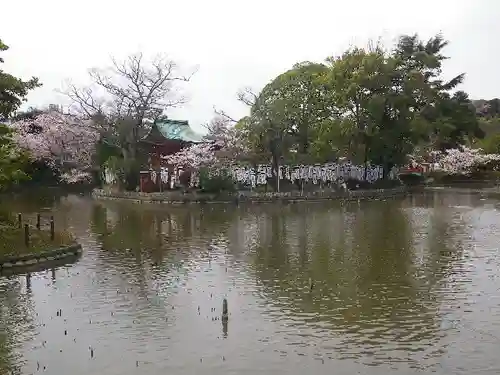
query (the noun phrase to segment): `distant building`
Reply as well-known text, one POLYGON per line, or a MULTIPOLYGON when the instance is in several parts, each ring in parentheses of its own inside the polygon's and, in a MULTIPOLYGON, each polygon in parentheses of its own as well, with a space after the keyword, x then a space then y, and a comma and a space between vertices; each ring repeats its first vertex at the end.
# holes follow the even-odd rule
POLYGON ((61 114, 63 110, 62 106, 60 106, 56 104, 49 104, 48 109, 49 112, 61 112, 61 114))
POLYGON ((196 132, 189 126, 188 121, 165 119, 160 119, 153 123, 149 132, 140 140, 140 147, 148 154, 149 160, 149 170, 141 172, 140 187, 141 191, 149 192, 167 189, 172 186, 172 178, 177 179, 179 172, 176 166, 169 165, 165 163, 164 157, 178 152, 184 148, 191 145, 205 142, 204 136, 196 132))

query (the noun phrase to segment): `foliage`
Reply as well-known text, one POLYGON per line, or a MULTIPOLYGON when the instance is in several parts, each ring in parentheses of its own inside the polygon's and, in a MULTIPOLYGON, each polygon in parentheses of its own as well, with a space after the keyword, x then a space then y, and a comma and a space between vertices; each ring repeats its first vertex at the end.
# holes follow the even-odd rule
POLYGON ((126 160, 121 157, 121 155, 111 155, 106 160, 103 165, 103 173, 108 172, 106 173, 111 173, 115 176, 117 184, 121 187, 125 187, 127 183, 126 179, 127 173, 134 166, 129 166, 128 163, 133 161, 126 160))
MULTIPOLYGON (((41 86, 37 78, 34 77, 27 81, 24 81, 9 74, 0 69, 0 117, 7 117, 21 105, 30 90, 41 86)), ((9 47, 3 43, 0 38, 0 52, 6 51, 9 47)), ((0 64, 4 62, 4 61, 0 56, 0 64)))
POLYGON ((210 168, 201 168, 199 174, 199 186, 202 191, 206 193, 218 193, 223 191, 230 192, 235 190, 235 184, 232 176, 229 170, 226 169, 218 170, 216 174, 210 173, 210 168))
MULTIPOLYGON (((249 116, 238 123, 239 129, 245 133, 247 137, 248 151, 259 157, 260 161, 266 161, 271 160, 275 171, 283 158, 305 161, 310 159, 310 147, 314 130, 324 119, 329 118, 330 114, 327 103, 324 99, 326 92, 320 77, 325 74, 327 69, 326 65, 308 62, 304 62, 295 65, 292 69, 278 76, 267 85, 263 89, 252 104, 249 116)), ((317 155, 317 149, 314 149, 313 155, 317 155)))
POLYGON ((254 165, 262 162, 267 163, 269 160, 269 152, 263 143, 263 136, 256 131, 253 126, 255 124, 255 120, 250 116, 245 116, 236 123, 233 128, 236 135, 240 141, 241 145, 243 151, 239 161, 247 161, 254 165))
POLYGON ((477 141, 476 146, 482 149, 487 153, 498 154, 500 154, 500 133, 496 133, 486 137, 478 142, 477 141))
POLYGON ((464 92, 449 93, 463 80, 463 73, 446 82, 441 77, 441 66, 446 57, 441 53, 448 43, 439 34, 425 42, 420 40, 417 35, 401 36, 393 49, 388 51, 377 45, 366 48, 352 48, 340 56, 326 58, 326 64, 307 63, 299 64, 270 82, 260 93, 251 107, 250 116, 240 121, 236 128, 244 134, 252 152, 272 160, 274 167, 283 162, 322 162, 333 161, 340 157, 348 157, 351 161, 383 165, 387 173, 394 165, 403 164, 416 147, 428 146, 434 148, 444 149, 464 144, 468 138, 482 136, 472 103, 464 92))
MULTIPOLYGON (((449 43, 439 34, 424 42, 416 35, 402 35, 390 50, 376 44, 365 48, 351 48, 339 56, 327 57, 324 62, 301 62, 274 78, 258 94, 249 89, 238 93, 238 99, 249 107, 249 115, 237 121, 221 111, 207 126, 209 131, 205 143, 191 145, 164 159, 168 163, 188 169, 223 169, 235 163, 256 165, 271 163, 276 185, 279 191, 278 171, 283 164, 305 164, 334 162, 340 158, 346 158, 356 164, 382 165, 386 177, 393 166, 405 164, 409 155, 427 155, 430 150, 439 150, 444 168, 455 174, 453 165, 464 173, 480 168, 494 168, 494 155, 487 162, 483 152, 461 147, 467 144, 497 155, 500 151, 500 99, 471 101, 465 92, 455 90, 465 77, 462 73, 448 81, 442 78, 442 66, 447 57, 442 53, 449 43), (459 164, 458 149, 462 158, 475 160, 468 166, 459 164)), ((141 139, 148 132, 152 123, 169 109, 183 104, 187 100, 177 92, 177 83, 189 81, 191 76, 182 75, 173 61, 161 57, 147 63, 139 53, 121 62, 114 61, 111 69, 91 70, 92 86, 83 89, 70 85, 67 94, 73 101, 79 116, 65 116, 33 111, 18 115, 14 124, 18 144, 30 152, 32 160, 46 162, 68 182, 87 178, 90 170, 102 175, 102 167, 106 166, 116 174, 124 188, 132 190, 137 187, 144 152, 140 149, 141 139)), ((15 81, 26 90, 17 92, 19 100, 3 106, 15 109, 30 88, 37 87, 37 80, 27 82, 15 81)), ((3 71, 0 75, 0 89, 5 75, 3 71)), ((222 180, 212 184, 225 184, 222 180)))
POLYGON ((32 161, 42 161, 60 174, 61 180, 67 183, 73 183, 90 180, 89 172, 92 166, 92 160, 99 134, 89 126, 88 122, 74 116, 67 115, 57 112, 47 112, 30 119, 20 120, 13 123, 14 139, 17 145, 28 152, 32 161))
MULTIPOLYGON (((500 153, 500 115, 496 115, 493 111, 489 112, 483 109, 488 115, 484 115, 478 111, 479 118, 478 119, 480 128, 484 134, 483 139, 478 140, 472 139, 470 143, 475 147, 482 148, 485 152, 490 153, 500 153)), ((492 101, 498 100, 497 98, 492 101)))
MULTIPOLYGON (((481 128, 473 106, 466 93, 462 91, 458 91, 451 95, 443 92, 438 100, 435 109, 436 116, 432 118, 433 124, 433 131, 427 140, 431 141, 432 148, 443 150, 450 148, 456 148, 460 145, 464 144, 467 138, 483 138, 486 134, 481 128)), ((428 109, 427 114, 432 111, 428 109)))
POLYGON ((100 186, 102 186, 105 180, 104 175, 106 168, 110 168, 113 173, 117 174, 117 171, 115 169, 116 164, 115 159, 119 159, 121 156, 121 152, 119 148, 111 145, 107 143, 101 138, 97 142, 95 148, 95 152, 93 156, 93 180, 100 186))
MULTIPOLYGON (((271 81, 257 94, 247 90, 246 95, 240 94, 240 100, 250 106, 250 114, 237 122, 224 113, 211 124, 211 139, 220 149, 206 145, 193 146, 167 159, 171 163, 196 168, 229 164, 234 161, 242 162, 247 161, 254 165, 271 162, 274 177, 282 164, 318 163, 333 162, 340 158, 346 158, 352 162, 383 166, 385 177, 394 165, 406 164, 409 155, 456 148, 468 143, 488 143, 478 140, 485 135, 481 120, 476 116, 476 108, 463 91, 452 92, 464 79, 463 73, 447 81, 442 78, 442 64, 447 58, 442 52, 448 43, 440 34, 424 42, 415 35, 403 35, 391 50, 386 50, 379 45, 350 49, 338 57, 328 57, 324 63, 308 62, 297 64, 271 81), (216 141, 225 138, 226 142, 216 141)), ((495 110, 497 102, 493 101, 485 106, 490 117, 495 110)), ((495 148, 491 139, 489 150, 495 148)))
POLYGON ((385 52, 379 46, 370 51, 355 49, 344 54, 341 58, 331 59, 333 76, 331 78, 335 100, 341 109, 343 126, 354 130, 351 139, 364 150, 351 150, 351 154, 363 154, 366 161, 385 166, 387 170, 394 165, 404 163, 407 155, 421 142, 434 142, 438 145, 463 143, 463 135, 476 131, 478 127, 477 122, 470 109, 468 98, 462 93, 457 93, 452 97, 447 93, 463 80, 462 74, 445 83, 441 77, 441 64, 446 58, 441 51, 448 43, 439 35, 424 43, 415 36, 401 36, 393 51, 385 52))
POLYGON ((305 62, 295 65, 292 69, 278 76, 263 89, 252 108, 253 115, 262 121, 255 124, 252 130, 258 132, 262 138, 266 138, 266 129, 258 126, 266 123, 279 124, 274 126, 281 127, 288 139, 284 140, 294 152, 303 155, 307 155, 311 139, 311 130, 324 119, 329 118, 330 113, 327 103, 324 99, 327 93, 325 87, 320 79, 327 71, 327 67, 323 64, 305 62))
POLYGON ((215 117, 208 126, 209 133, 203 143, 189 145, 178 152, 174 154, 166 156, 163 160, 168 164, 191 169, 198 169, 206 167, 217 168, 230 165, 247 153, 246 145, 244 140, 243 133, 219 117, 215 117))
POLYGON ((0 190, 3 190, 13 184, 15 184, 21 181, 29 178, 24 171, 27 161, 26 156, 17 148, 12 139, 12 132, 6 125, 0 124, 0 190))

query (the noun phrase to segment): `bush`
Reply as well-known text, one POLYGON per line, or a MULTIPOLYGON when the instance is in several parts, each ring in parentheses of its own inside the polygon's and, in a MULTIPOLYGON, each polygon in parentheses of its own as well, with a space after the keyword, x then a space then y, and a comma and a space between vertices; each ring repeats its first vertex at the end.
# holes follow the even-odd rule
POLYGON ((231 175, 228 170, 221 170, 216 173, 212 173, 207 169, 201 169, 199 175, 199 184, 201 192, 209 193, 230 192, 234 192, 236 189, 235 184, 231 175))
POLYGON ((448 174, 444 172, 440 171, 432 171, 426 176, 432 180, 433 184, 440 185, 468 184, 491 182, 496 181, 500 179, 500 172, 494 171, 474 172, 468 175, 462 175, 448 174))
POLYGON ((13 225, 14 223, 14 217, 10 212, 0 209, 0 225, 13 225))
POLYGON ((425 179, 426 178, 422 175, 410 174, 403 174, 399 176, 399 178, 404 185, 413 186, 419 185, 424 183, 425 179))

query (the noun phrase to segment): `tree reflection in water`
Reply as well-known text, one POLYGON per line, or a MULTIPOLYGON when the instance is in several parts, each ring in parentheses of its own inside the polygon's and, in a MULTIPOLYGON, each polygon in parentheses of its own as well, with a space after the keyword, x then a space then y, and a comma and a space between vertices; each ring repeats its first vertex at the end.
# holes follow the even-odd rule
MULTIPOLYGON (((204 370, 210 374, 220 371, 221 349, 234 357, 222 363, 230 369, 253 369, 263 364, 274 372, 285 371, 296 374, 312 364, 305 359, 344 360, 335 362, 345 373, 356 373, 366 365, 379 365, 377 372, 393 369, 399 373, 414 373, 415 368, 430 370, 438 368, 451 354, 458 365, 465 361, 458 338, 464 337, 481 346, 487 363, 493 363, 491 342, 452 328, 451 319, 464 321, 464 305, 469 310, 469 322, 486 324, 489 319, 473 310, 468 299, 472 290, 497 287, 471 272, 471 265, 481 266, 482 258, 470 256, 473 240, 480 246, 493 246, 496 211, 484 209, 478 202, 422 195, 404 200, 344 203, 329 202, 280 205, 215 205, 174 207, 99 203, 73 196, 62 199, 56 206, 56 222, 64 222, 84 245, 84 254, 79 262, 65 270, 57 270, 55 283, 50 282, 50 271, 43 277, 33 276, 33 292, 24 292, 22 279, 14 278, 0 283, 0 345, 1 373, 12 369, 33 371, 39 358, 50 364, 55 375, 65 374, 75 363, 120 371, 129 371, 118 358, 150 358, 149 364, 140 368, 145 373, 158 373, 161 367, 178 368, 185 374, 204 370), (50 347, 31 349, 27 336, 38 330, 37 346, 43 339, 56 337, 50 347), (227 296, 231 314, 227 326, 218 321, 221 300, 227 296), (39 307, 45 305, 64 307, 69 320, 53 319, 54 312, 39 307), (102 345, 91 362, 81 356, 90 344, 102 345), (58 352, 69 340, 75 354, 58 352), (34 311, 41 315, 34 320, 47 326, 42 327, 29 323, 34 311), (199 351, 213 360, 200 362, 199 351), (478 219, 487 214, 489 227, 478 219), (66 329, 75 336, 62 335, 66 329)), ((489 278, 495 259, 489 257, 481 271, 489 278)), ((480 306, 490 306, 485 299, 480 306)), ((483 250, 482 257, 491 255, 483 250)))

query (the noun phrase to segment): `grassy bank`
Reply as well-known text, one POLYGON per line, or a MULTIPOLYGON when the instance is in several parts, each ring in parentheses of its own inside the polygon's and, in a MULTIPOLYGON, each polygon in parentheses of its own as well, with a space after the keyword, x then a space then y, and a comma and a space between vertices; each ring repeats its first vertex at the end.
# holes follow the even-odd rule
POLYGON ((53 240, 51 238, 50 228, 45 228, 37 229, 35 225, 29 224, 29 240, 27 245, 26 240, 24 222, 21 228, 9 217, 5 217, 5 215, 1 215, 0 220, 0 259, 15 256, 40 253, 46 251, 70 245, 75 243, 74 238, 68 232, 62 231, 55 231, 53 240))

